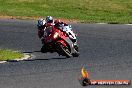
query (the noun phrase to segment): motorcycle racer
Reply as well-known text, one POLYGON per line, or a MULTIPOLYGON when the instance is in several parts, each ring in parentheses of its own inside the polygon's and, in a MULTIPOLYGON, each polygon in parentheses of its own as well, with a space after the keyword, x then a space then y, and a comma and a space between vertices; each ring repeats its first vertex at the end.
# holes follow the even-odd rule
POLYGON ((47 30, 44 30, 50 25, 54 25, 55 28, 59 29, 67 34, 70 39, 71 39, 73 43, 76 43, 76 36, 71 29, 70 27, 69 29, 69 25, 66 23, 59 21, 61 20, 55 20, 54 22, 53 17, 49 16, 47 16, 45 20, 41 18, 41 19, 38 20, 38 25, 37 23, 38 31, 38 36, 41 40, 43 45, 44 45, 44 40, 46 36, 48 36, 47 30), (72 37, 75 36, 74 38, 72 37))
POLYGON ((46 26, 47 28, 47 24, 51 24, 54 25, 54 22, 52 17, 51 16, 47 16, 45 20, 41 18, 42 19, 39 19, 37 24, 38 30, 38 37, 41 39, 43 39, 45 35, 43 34, 46 34, 45 31, 46 26))
POLYGON ((38 30, 38 37, 41 39, 42 38, 44 34, 45 24, 46 23, 44 19, 40 18, 42 19, 39 19, 37 24, 38 30))
POLYGON ((55 20, 54 24, 55 22, 55 28, 59 28, 61 30, 66 33, 73 42, 73 43, 76 42, 76 35, 77 34, 73 33, 71 25, 69 25, 66 23, 62 22, 59 20, 55 20))

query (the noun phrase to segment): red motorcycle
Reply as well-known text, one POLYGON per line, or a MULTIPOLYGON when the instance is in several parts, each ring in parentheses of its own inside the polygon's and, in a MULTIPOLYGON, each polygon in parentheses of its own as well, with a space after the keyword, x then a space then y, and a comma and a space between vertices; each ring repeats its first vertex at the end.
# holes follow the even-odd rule
POLYGON ((74 44, 69 38, 67 34, 63 32, 59 29, 55 28, 52 24, 52 26, 48 26, 45 30, 46 32, 45 36, 46 34, 44 41, 43 40, 44 44, 41 49, 41 52, 45 53, 48 52, 52 52, 50 53, 56 52, 60 55, 65 56, 68 58, 73 57, 71 56, 76 57, 80 56, 79 55, 79 52, 77 44, 74 44))

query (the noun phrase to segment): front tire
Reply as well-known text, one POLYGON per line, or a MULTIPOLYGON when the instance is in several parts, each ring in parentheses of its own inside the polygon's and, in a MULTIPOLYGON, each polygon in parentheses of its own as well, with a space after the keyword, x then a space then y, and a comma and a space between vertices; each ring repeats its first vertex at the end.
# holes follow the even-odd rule
POLYGON ((68 58, 72 57, 71 53, 71 49, 70 51, 69 47, 65 47, 60 43, 58 43, 57 46, 57 52, 59 55, 66 56, 68 58))
POLYGON ((75 45, 74 48, 75 53, 71 54, 74 56, 72 57, 78 57, 80 55, 79 50, 77 45, 75 45))

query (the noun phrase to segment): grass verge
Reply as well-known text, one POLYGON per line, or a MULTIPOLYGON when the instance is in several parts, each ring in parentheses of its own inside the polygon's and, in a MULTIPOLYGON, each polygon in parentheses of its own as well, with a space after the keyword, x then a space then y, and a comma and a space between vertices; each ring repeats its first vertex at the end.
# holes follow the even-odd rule
POLYGON ((132 23, 132 0, 0 0, 0 16, 8 16, 31 17, 38 17, 42 16, 44 17, 48 15, 51 15, 56 18, 68 19, 80 21, 81 22, 96 23, 100 22, 105 23, 105 22, 110 23, 132 23))
POLYGON ((9 60, 14 60, 14 59, 23 57, 23 54, 19 52, 8 50, 6 50, 0 49, 0 61, 9 60))

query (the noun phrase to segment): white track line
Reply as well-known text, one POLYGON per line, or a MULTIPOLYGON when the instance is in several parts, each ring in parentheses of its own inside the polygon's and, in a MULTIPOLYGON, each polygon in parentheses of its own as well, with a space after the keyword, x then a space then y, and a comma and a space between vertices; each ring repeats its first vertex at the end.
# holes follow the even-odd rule
POLYGON ((132 27, 132 24, 124 24, 127 25, 131 25, 132 27))
POLYGON ((107 23, 95 23, 98 24, 109 24, 107 23))
MULTIPOLYGON (((96 23, 96 24, 109 24, 109 23, 96 23)), ((121 25, 129 25, 132 26, 132 24, 121 24, 121 25)), ((116 25, 116 24, 113 24, 113 25, 116 25)), ((117 24, 118 25, 118 24, 117 24)))

